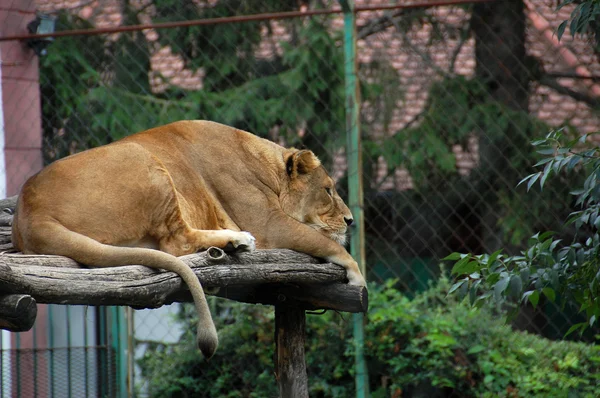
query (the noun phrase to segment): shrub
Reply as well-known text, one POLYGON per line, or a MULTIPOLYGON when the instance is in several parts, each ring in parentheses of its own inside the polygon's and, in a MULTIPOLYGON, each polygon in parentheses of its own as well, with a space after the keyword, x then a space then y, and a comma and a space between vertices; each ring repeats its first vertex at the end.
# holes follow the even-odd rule
MULTIPOLYGON (((457 396, 464 397, 595 396, 600 370, 600 348, 595 345, 572 342, 556 342, 522 332, 513 332, 491 308, 472 309, 447 294, 449 282, 443 277, 437 284, 411 300, 393 288, 393 282, 380 286, 371 286, 369 321, 366 327, 365 351, 373 397, 434 397, 457 396)), ((146 353, 139 363, 152 397, 269 397, 278 395, 273 366, 273 311, 267 307, 220 303, 215 318, 220 334, 220 347, 216 355, 206 364, 194 347, 192 311, 184 310, 181 318, 190 323, 189 332, 183 335, 179 344, 170 346, 157 343, 147 347, 146 353)), ((354 395, 353 352, 350 317, 333 313, 320 316, 308 316, 306 356, 311 397, 348 397, 354 395)))

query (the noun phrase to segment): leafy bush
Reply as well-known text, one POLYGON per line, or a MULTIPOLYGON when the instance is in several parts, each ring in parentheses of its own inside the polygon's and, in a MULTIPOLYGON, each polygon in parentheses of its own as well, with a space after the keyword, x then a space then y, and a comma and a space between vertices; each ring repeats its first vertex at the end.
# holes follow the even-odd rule
POLYGON ((520 184, 526 182, 528 190, 537 184, 543 189, 550 175, 579 172, 586 176, 582 186, 570 192, 580 210, 572 212, 565 224, 571 227, 570 236, 558 237, 551 231, 536 234, 529 241, 528 247, 517 256, 505 255, 500 249, 494 253, 480 255, 453 253, 445 259, 456 260, 451 272, 461 277, 451 289, 463 297, 469 294, 473 306, 489 301, 499 304, 510 298, 529 302, 536 307, 542 294, 552 302, 559 298, 563 306, 570 304, 586 316, 587 322, 573 323, 567 334, 579 329, 581 333, 589 327, 598 331, 597 321, 600 317, 600 162, 600 146, 587 144, 587 135, 571 141, 561 130, 550 132, 547 137, 532 143, 544 158, 535 165, 544 169, 523 179, 520 184))
MULTIPOLYGON (((597 346, 570 342, 553 342, 537 336, 511 330, 487 306, 475 311, 445 295, 450 285, 446 278, 411 301, 393 288, 393 283, 371 287, 369 321, 366 327, 365 351, 373 397, 442 397, 454 395, 463 397, 530 396, 595 396, 600 370, 600 351, 597 346)), ((177 345, 152 344, 139 362, 151 396, 162 397, 196 396, 201 397, 269 397, 278 395, 273 368, 273 312, 266 307, 235 304, 220 305, 215 313, 220 335, 219 352, 207 363, 201 358, 194 346, 192 311, 184 310, 181 319, 189 323, 188 331, 177 345)), ((348 397, 354 394, 353 363, 353 344, 349 317, 328 313, 322 316, 309 316, 307 320, 307 335, 306 357, 311 397, 348 397)))

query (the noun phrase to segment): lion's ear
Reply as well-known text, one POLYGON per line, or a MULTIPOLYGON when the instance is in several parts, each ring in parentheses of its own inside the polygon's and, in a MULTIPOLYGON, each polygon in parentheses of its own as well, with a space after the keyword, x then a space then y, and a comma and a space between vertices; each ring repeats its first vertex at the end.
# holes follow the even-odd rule
POLYGON ((305 174, 320 166, 320 162, 313 152, 309 150, 295 150, 286 158, 286 172, 291 178, 295 178, 299 175, 305 174))

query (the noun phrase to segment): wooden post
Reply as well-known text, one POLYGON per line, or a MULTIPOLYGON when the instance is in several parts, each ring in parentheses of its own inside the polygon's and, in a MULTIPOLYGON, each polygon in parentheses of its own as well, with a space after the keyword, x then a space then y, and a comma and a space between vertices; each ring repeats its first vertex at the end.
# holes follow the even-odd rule
POLYGON ((305 359, 305 327, 306 319, 304 310, 288 306, 281 304, 275 305, 275 337, 276 347, 275 360, 276 378, 278 382, 281 398, 308 398, 308 384, 305 359))

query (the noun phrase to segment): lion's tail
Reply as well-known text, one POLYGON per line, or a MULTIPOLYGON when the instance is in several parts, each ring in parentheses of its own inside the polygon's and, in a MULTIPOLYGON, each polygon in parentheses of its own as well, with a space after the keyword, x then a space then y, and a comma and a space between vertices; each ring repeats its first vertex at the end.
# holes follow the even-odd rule
POLYGON ((120 247, 103 244, 95 240, 70 230, 55 221, 36 226, 35 230, 43 232, 43 242, 36 242, 45 254, 53 254, 69 257, 82 264, 95 267, 111 267, 129 264, 142 265, 158 269, 163 269, 177 273, 184 281, 190 289, 199 319, 197 330, 197 344, 204 356, 208 359, 215 353, 218 345, 218 337, 202 287, 198 279, 192 269, 176 257, 161 251, 143 248, 120 247), (51 242, 46 237, 52 237, 51 242))

